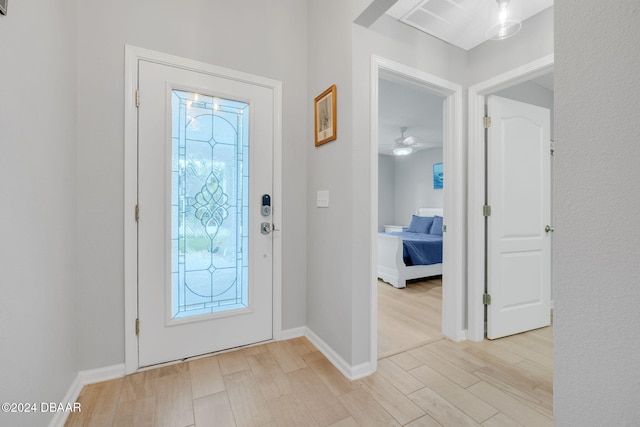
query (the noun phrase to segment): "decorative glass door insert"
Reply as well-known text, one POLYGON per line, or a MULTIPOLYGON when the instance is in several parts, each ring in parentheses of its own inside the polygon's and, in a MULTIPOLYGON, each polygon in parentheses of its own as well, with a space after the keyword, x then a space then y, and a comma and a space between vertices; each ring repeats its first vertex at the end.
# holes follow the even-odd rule
POLYGON ((187 91, 172 90, 172 212, 171 227, 172 253, 171 318, 176 319, 248 308, 248 192, 249 114, 249 104, 239 101, 209 96, 187 91))

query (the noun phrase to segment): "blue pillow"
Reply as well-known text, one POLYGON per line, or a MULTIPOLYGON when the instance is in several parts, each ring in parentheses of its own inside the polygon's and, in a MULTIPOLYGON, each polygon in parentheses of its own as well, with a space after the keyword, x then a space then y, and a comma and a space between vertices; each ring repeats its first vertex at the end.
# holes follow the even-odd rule
POLYGON ((428 234, 430 229, 432 228, 432 223, 434 219, 433 217, 424 217, 412 215, 412 219, 408 229, 407 230, 408 232, 421 233, 428 234))
POLYGON ((443 234, 443 218, 439 216, 434 216, 433 221, 430 229, 429 234, 442 236, 443 234))

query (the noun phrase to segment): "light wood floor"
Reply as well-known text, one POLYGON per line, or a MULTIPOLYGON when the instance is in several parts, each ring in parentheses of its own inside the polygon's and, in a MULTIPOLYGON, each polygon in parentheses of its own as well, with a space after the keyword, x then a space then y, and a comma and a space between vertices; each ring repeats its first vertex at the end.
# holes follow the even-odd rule
POLYGON ((441 325, 442 311, 442 280, 440 276, 429 280, 411 281, 404 289, 398 289, 382 281, 378 281, 378 357, 383 358, 443 338, 441 325))
POLYGON ((479 426, 552 426, 552 327, 538 330, 494 341, 456 343, 443 339, 379 360, 378 371, 370 377, 351 382, 344 378, 306 338, 270 343, 138 373, 123 378, 84 387, 78 399, 82 408, 82 413, 71 413, 66 426, 217 426, 336 426, 479 426))

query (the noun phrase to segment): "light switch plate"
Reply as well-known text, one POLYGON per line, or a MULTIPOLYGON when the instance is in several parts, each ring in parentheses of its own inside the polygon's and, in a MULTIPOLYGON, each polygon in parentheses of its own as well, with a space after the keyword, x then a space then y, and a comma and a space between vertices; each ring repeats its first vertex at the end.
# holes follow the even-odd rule
POLYGON ((324 208, 328 208, 329 206, 329 191, 327 190, 322 190, 317 192, 317 207, 324 208))

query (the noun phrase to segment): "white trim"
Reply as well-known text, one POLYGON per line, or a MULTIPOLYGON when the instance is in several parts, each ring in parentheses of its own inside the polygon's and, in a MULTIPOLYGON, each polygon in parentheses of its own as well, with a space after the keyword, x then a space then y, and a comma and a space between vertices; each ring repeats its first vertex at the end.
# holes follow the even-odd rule
MULTIPOLYGON (((125 374, 125 364, 118 364, 110 366, 78 372, 75 378, 64 397, 60 403, 66 404, 70 403, 72 404, 76 402, 81 392, 83 387, 87 385, 123 377, 125 374)), ((63 427, 69 415, 69 412, 56 412, 48 425, 51 427, 63 427)))
POLYGON ((353 381, 365 377, 374 373, 376 369, 372 369, 372 364, 367 362, 353 366, 347 362, 314 332, 309 328, 305 326, 305 335, 310 342, 347 378, 353 381))
POLYGON ((125 370, 127 374, 135 372, 138 367, 138 343, 135 331, 135 324, 137 317, 137 226, 134 216, 135 208, 137 202, 137 109, 135 103, 135 95, 137 87, 138 73, 137 67, 138 53, 136 48, 125 46, 125 89, 124 98, 125 102, 124 133, 124 237, 124 288, 125 310, 125 370))
POLYGON ((378 122, 378 82, 380 71, 387 72, 394 77, 410 81, 420 85, 439 95, 446 97, 444 103, 444 142, 443 147, 444 161, 447 166, 447 190, 444 196, 444 209, 446 216, 447 233, 444 254, 443 274, 447 277, 447 285, 443 287, 443 307, 442 330, 445 335, 456 342, 465 339, 466 293, 466 248, 465 243, 466 227, 465 149, 462 126, 463 122, 462 86, 430 74, 372 54, 370 73, 370 97, 371 109, 370 114, 371 150, 371 177, 371 234, 373 243, 370 249, 372 293, 370 305, 371 309, 370 370, 375 371, 377 364, 377 219, 378 188, 377 184, 378 168, 377 158, 378 122))
POLYGON ((280 338, 277 340, 287 340, 297 338, 304 336, 305 336, 306 330, 306 326, 301 326, 303 327, 299 327, 290 329, 283 330, 282 329, 280 338))
POLYGON ((482 301, 482 295, 484 291, 484 219, 481 208, 484 204, 484 184, 485 180, 484 161, 484 129, 482 121, 484 114, 484 99, 486 95, 545 74, 553 70, 554 64, 554 55, 552 54, 470 87, 468 91, 469 101, 469 107, 468 126, 469 130, 468 191, 469 196, 468 205, 468 270, 468 338, 473 341, 482 341, 484 337, 484 307, 482 301))
MULTIPOLYGON (((138 84, 138 60, 144 60, 177 67, 270 88, 274 93, 273 168, 273 187, 272 208, 273 222, 281 231, 282 223, 282 82, 175 56, 133 46, 125 45, 125 81, 124 174, 124 256, 125 332, 125 373, 129 374, 138 370, 138 341, 134 331, 138 310, 137 275, 137 225, 134 218, 134 211, 137 200, 137 109, 135 105, 135 95, 138 84)), ((273 339, 282 339, 282 242, 279 231, 274 231, 273 238, 273 339)))

